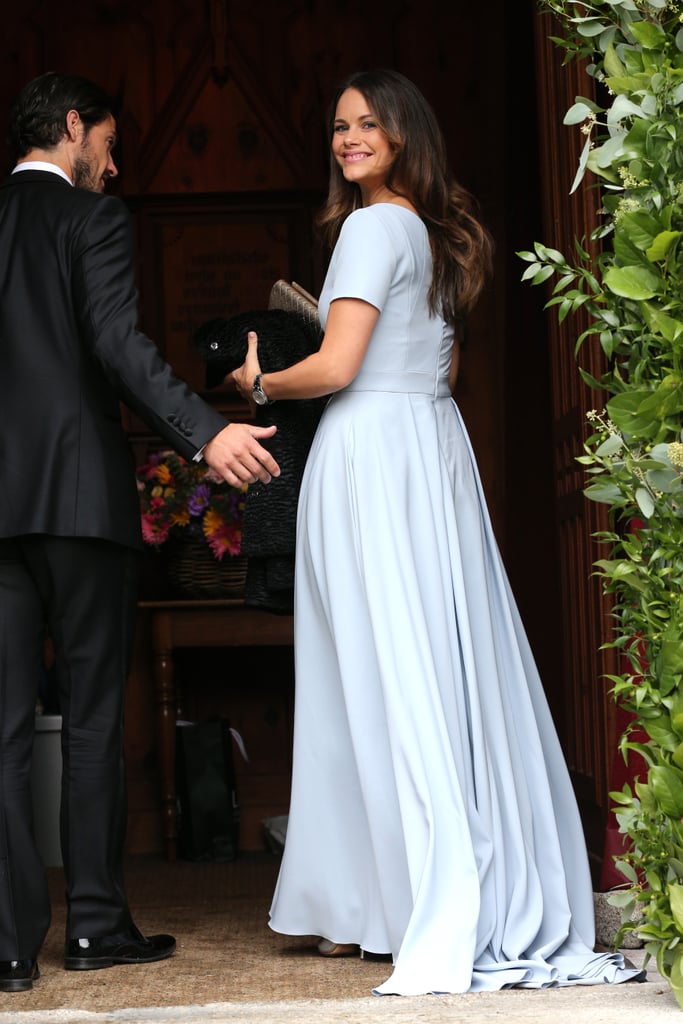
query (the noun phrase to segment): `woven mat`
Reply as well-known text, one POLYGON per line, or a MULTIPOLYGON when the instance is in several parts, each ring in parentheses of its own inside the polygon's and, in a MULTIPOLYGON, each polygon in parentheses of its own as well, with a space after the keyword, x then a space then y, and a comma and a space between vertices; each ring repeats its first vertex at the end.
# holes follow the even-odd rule
MULTIPOLYGON (((127 888, 138 925, 148 933, 169 931, 177 936, 178 950, 171 959, 155 964, 85 972, 63 971, 64 906, 62 870, 50 869, 54 920, 40 958, 41 978, 30 993, 0 994, 0 1024, 131 1024, 144 1021, 193 1023, 242 1021, 263 1024, 355 1024, 360 1021, 425 1022, 475 1022, 528 1021, 546 1024, 582 1024, 586 1021, 651 1024, 682 1017, 670 989, 653 970, 646 984, 408 998, 372 997, 371 990, 391 973, 389 965, 356 958, 331 960, 315 955, 313 938, 290 938, 275 934, 267 927, 267 912, 278 868, 278 858, 268 854, 244 856, 231 864, 168 863, 154 858, 136 858, 127 865, 127 888)), ((637 963, 640 951, 628 955, 637 963)))

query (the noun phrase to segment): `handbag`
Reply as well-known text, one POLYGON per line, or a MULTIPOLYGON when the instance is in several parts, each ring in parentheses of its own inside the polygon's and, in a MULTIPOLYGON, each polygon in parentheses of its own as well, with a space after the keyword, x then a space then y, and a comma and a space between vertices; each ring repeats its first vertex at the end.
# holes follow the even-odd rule
POLYGON ((232 861, 237 857, 239 848, 239 810, 232 750, 234 740, 245 757, 241 736, 224 719, 194 723, 179 721, 176 726, 176 776, 178 839, 178 851, 181 858, 196 861, 232 861))
MULTIPOLYGON (((244 605, 290 614, 293 609, 294 559, 297 504, 300 484, 310 445, 327 398, 277 402, 272 405, 256 407, 255 421, 258 426, 277 426, 278 432, 267 441, 267 447, 281 467, 281 475, 266 485, 257 481, 248 488, 245 500, 241 552, 248 560, 244 605)), ((222 383, 227 373, 243 362, 247 351, 247 333, 253 329, 259 336, 259 357, 263 373, 277 372, 305 358, 319 348, 323 333, 318 314, 318 301, 297 283, 279 279, 271 287, 268 308, 208 321, 195 332, 193 342, 206 364, 207 388, 222 383)))
POLYGON ((279 278, 271 288, 268 309, 278 309, 297 314, 305 320, 309 327, 313 328, 316 332, 320 332, 321 328, 318 312, 318 301, 308 292, 294 281, 290 283, 279 278))
POLYGON ((259 352, 264 372, 274 372, 304 358, 319 347, 323 333, 318 314, 318 301, 298 284, 279 279, 272 285, 267 309, 239 313, 227 318, 215 318, 201 325, 192 336, 191 343, 198 351, 205 363, 206 387, 210 389, 223 383, 225 376, 243 362, 247 351, 247 332, 255 329, 261 341, 259 352))

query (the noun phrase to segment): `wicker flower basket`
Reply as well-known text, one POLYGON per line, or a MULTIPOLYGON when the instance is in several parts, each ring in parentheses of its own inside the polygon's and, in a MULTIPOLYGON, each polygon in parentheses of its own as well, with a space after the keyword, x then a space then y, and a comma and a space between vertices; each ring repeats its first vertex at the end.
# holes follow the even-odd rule
POLYGON ((222 560, 217 560, 204 540, 188 539, 174 544, 168 554, 167 572, 169 586, 174 596, 196 599, 216 599, 242 596, 245 588, 247 568, 247 557, 241 555, 231 556, 225 555, 222 560))

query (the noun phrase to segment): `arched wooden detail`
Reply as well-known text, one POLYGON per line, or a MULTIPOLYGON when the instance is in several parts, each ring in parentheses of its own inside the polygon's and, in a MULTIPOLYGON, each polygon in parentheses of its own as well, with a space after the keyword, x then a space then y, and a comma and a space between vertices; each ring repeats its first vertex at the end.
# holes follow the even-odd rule
MULTIPOLYGON (((590 852, 596 864, 602 854, 609 788, 609 773, 614 743, 614 707, 604 675, 617 670, 615 652, 599 650, 611 633, 609 601, 601 594, 600 581, 592 574, 595 560, 606 555, 603 547, 594 540, 593 533, 607 528, 606 508, 584 498, 585 474, 577 460, 587 433, 586 412, 600 404, 599 396, 582 382, 574 352, 576 339, 588 320, 571 316, 560 326, 554 309, 547 313, 547 339, 550 351, 558 538, 559 542, 562 631, 562 655, 558 667, 561 677, 563 715, 559 725, 582 810, 590 852)), ((578 95, 591 96, 593 81, 576 61, 562 67, 562 52, 548 37, 558 29, 547 14, 536 21, 537 86, 544 231, 542 241, 561 250, 571 262, 575 258, 574 239, 583 240, 588 247, 591 233, 598 223, 599 193, 589 175, 574 194, 570 192, 585 139, 577 127, 565 127, 561 120, 578 95)), ((592 375, 600 377, 602 358, 596 344, 587 342, 579 352, 579 363, 592 375)))

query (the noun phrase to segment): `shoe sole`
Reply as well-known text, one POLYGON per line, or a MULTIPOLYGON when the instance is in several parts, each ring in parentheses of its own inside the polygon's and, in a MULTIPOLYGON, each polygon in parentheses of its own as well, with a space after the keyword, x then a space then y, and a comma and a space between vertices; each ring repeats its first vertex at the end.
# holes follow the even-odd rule
POLYGON ((133 959, 128 957, 74 957, 66 958, 64 964, 65 970, 89 970, 104 969, 120 965, 139 965, 158 962, 168 958, 175 952, 175 946, 174 948, 150 957, 133 959))
POLYGON ((40 973, 37 967, 34 974, 31 978, 11 979, 0 982, 0 992, 18 992, 32 990, 34 981, 40 979, 40 973))
POLYGON ((361 949, 360 958, 364 960, 383 963, 392 963, 393 957, 391 953, 377 953, 364 950, 361 949))
POLYGON ((336 944, 328 951, 323 951, 318 948, 317 953, 324 958, 345 958, 356 957, 360 955, 360 948, 356 945, 336 944))

